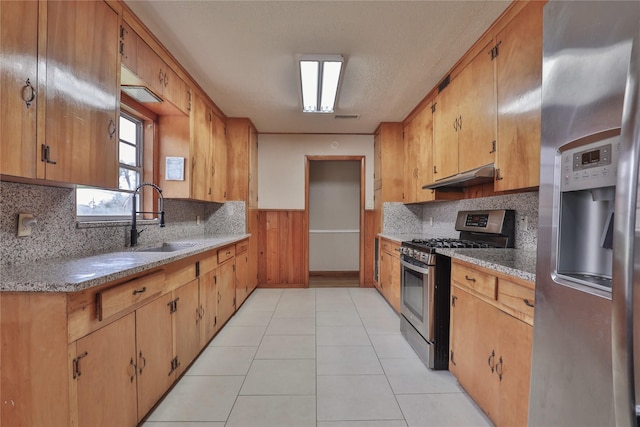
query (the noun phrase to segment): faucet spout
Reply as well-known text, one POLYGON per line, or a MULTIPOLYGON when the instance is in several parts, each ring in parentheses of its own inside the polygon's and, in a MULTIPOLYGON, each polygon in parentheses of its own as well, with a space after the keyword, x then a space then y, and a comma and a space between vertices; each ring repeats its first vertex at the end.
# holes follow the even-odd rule
POLYGON ((130 237, 130 246, 133 247, 137 245, 137 239, 141 232, 137 230, 137 213, 144 213, 159 214, 159 223, 160 227, 165 227, 164 206, 164 199, 160 187, 153 183, 143 182, 134 190, 132 197, 132 213, 130 237), (145 186, 149 186, 155 189, 159 195, 159 200, 158 211, 137 211, 137 195, 140 189, 145 186))

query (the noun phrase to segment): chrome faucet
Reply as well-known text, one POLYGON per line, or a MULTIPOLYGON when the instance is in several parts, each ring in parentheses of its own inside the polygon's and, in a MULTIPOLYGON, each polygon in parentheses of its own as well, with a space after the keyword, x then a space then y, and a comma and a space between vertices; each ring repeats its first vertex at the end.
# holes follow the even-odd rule
POLYGON ((132 247, 137 245, 137 238, 143 230, 137 232, 136 224, 137 214, 142 213, 159 214, 160 227, 165 227, 164 213, 164 200, 162 195, 162 191, 156 184, 143 182, 137 187, 132 196, 132 218, 131 223, 130 246, 132 247), (158 192, 160 198, 159 201, 158 211, 136 211, 137 201, 137 195, 140 189, 145 186, 150 186, 158 192))

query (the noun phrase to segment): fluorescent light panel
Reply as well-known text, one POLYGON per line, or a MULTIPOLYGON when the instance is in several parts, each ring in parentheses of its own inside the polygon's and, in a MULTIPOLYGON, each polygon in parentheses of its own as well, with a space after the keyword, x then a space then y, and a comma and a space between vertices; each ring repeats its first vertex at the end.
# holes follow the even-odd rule
POLYGON ((342 55, 301 55, 299 60, 303 107, 303 112, 333 113, 334 109, 343 61, 342 55))

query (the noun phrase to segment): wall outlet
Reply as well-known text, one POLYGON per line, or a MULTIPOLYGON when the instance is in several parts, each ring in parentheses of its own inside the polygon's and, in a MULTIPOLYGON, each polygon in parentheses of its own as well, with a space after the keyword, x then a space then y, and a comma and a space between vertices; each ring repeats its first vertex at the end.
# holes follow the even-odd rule
POLYGON ((429 226, 432 227, 433 227, 433 217, 429 217, 429 226))
POLYGON ((32 226, 36 224, 36 220, 34 219, 33 214, 29 214, 21 213, 18 217, 18 221, 17 236, 22 237, 31 236, 32 226))
POLYGON ((522 219, 523 223, 522 226, 524 231, 528 231, 528 221, 529 223, 528 216, 526 215, 524 215, 522 219))
POLYGON ((199 225, 200 225, 200 217, 198 214, 196 217, 196 224, 199 225))

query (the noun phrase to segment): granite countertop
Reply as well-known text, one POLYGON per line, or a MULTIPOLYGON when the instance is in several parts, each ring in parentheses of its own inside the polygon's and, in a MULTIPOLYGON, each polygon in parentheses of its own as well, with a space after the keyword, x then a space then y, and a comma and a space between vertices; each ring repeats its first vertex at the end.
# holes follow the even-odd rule
MULTIPOLYGON (((435 252, 482 267, 533 282, 535 283, 536 263, 536 250, 514 249, 456 249, 438 248, 435 252)), ((378 235, 380 237, 395 241, 399 243, 405 241, 421 237, 414 234, 386 234, 382 233, 378 235)))
POLYGON ((536 278, 535 274, 536 270, 536 256, 537 254, 535 250, 514 249, 451 249, 439 248, 436 252, 444 255, 482 267, 533 282, 535 283, 536 278))
POLYGON ((80 258, 49 260, 4 267, 0 275, 0 291, 9 292, 76 292, 168 264, 175 261, 233 243, 248 238, 250 234, 234 234, 232 235, 220 235, 198 236, 172 241, 166 243, 175 243, 180 249, 169 252, 144 252, 145 249, 161 246, 162 243, 142 246, 80 258))

